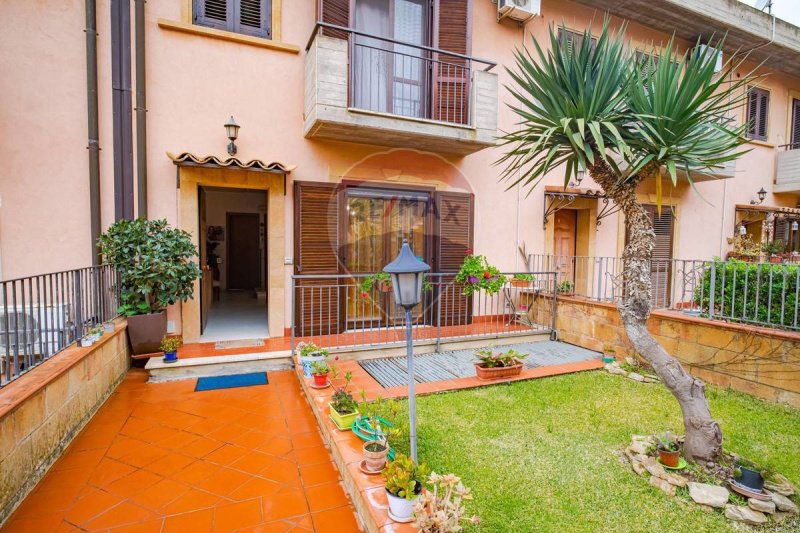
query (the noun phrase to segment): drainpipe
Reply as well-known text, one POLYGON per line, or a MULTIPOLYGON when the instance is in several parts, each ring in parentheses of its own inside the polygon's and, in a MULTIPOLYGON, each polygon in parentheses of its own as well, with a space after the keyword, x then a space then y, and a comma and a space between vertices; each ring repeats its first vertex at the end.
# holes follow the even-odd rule
POLYGON ((101 233, 100 202, 99 139, 98 106, 97 65, 96 0, 85 0, 85 17, 87 85, 88 131, 89 175, 90 203, 90 227, 92 258, 92 264, 97 266, 100 262, 100 257, 97 241, 101 233))
POLYGON ((115 220, 134 218, 133 150, 131 75, 131 29, 130 0, 111 0, 111 31, 112 99, 113 129, 115 220))
POLYGON ((138 205, 138 218, 147 218, 147 161, 146 138, 146 111, 145 44, 145 0, 135 0, 135 61, 136 83, 136 117, 137 177, 138 205))

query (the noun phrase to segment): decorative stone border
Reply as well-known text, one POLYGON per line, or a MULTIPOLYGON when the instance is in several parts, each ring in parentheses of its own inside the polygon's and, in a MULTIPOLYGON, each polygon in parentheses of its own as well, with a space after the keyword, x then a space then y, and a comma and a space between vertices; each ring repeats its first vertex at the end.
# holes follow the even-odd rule
MULTIPOLYGON (((686 487, 691 500, 707 512, 723 511, 725 517, 732 521, 758 526, 773 523, 781 523, 791 516, 800 513, 798 506, 791 498, 797 497, 797 489, 783 476, 777 475, 778 482, 765 482, 766 493, 770 496, 770 500, 761 500, 754 498, 748 498, 746 506, 729 504, 731 492, 725 486, 690 481, 689 477, 677 471, 669 471, 662 466, 656 458, 647 454, 649 448, 655 445, 657 439, 653 436, 633 435, 631 443, 624 451, 624 455, 634 472, 640 476, 649 476, 649 483, 671 497, 675 497, 679 488, 686 487)), ((712 471, 711 475, 720 475, 723 466, 711 463, 702 468, 712 471)))
MULTIPOLYGON (((635 372, 630 372, 621 367, 619 362, 615 362, 609 363, 605 365, 605 370, 612 374, 620 375, 641 383, 658 383, 662 380, 654 375, 635 372)), ((626 362, 632 366, 636 366, 632 358, 626 356, 626 362)))

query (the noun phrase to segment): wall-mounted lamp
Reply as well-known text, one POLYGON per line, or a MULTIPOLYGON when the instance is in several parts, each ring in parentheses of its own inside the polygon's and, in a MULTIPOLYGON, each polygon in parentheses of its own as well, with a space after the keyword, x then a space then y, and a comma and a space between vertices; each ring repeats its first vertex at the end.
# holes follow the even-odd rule
POLYGON ((227 149, 229 155, 234 156, 237 152, 237 148, 235 142, 238 137, 238 132, 240 127, 235 121, 233 116, 231 116, 224 126, 226 131, 226 134, 230 142, 227 149))
POLYGON ((568 186, 571 188, 580 187, 581 183, 585 177, 586 172, 584 167, 579 164, 578 169, 576 173, 576 181, 570 181, 568 186))
POLYGON ((757 192, 758 200, 759 201, 751 200, 751 205, 760 205, 765 200, 767 193, 763 187, 757 192))
POLYGON ((745 225, 743 222, 739 227, 739 233, 742 237, 743 236, 747 234, 747 230, 745 225))
POLYGON ((800 225, 797 220, 794 220, 791 225, 791 229, 793 232, 798 230, 798 229, 800 226, 800 225))

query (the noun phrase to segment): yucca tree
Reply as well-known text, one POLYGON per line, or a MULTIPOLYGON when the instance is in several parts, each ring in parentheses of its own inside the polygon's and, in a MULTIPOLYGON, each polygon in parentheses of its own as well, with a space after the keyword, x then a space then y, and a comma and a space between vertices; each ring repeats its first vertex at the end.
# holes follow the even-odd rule
POLYGON ((544 51, 533 39, 533 53, 523 49, 516 52, 516 66, 507 69, 514 83, 507 88, 513 96, 512 109, 519 119, 517 130, 503 135, 506 152, 498 163, 504 165, 503 178, 513 186, 534 187, 547 173, 563 167, 565 184, 584 167, 608 197, 621 207, 629 237, 623 253, 622 295, 617 304, 622 322, 633 347, 650 363, 681 406, 685 428, 684 454, 690 459, 715 459, 721 450, 722 432, 710 411, 702 381, 691 376, 650 334, 645 324, 652 310, 650 265, 655 237, 650 219, 635 195, 643 180, 655 180, 659 207, 663 181, 672 186, 699 174, 712 174, 715 168, 741 155, 743 127, 737 127, 729 117, 742 102, 748 77, 733 79, 731 61, 716 75, 712 53, 679 52, 673 40, 666 45, 658 61, 638 57, 625 42, 625 26, 613 34, 606 20, 594 46, 591 39, 591 28, 585 32, 580 47, 568 46, 565 30, 560 43, 557 30, 551 26, 549 49, 544 51))

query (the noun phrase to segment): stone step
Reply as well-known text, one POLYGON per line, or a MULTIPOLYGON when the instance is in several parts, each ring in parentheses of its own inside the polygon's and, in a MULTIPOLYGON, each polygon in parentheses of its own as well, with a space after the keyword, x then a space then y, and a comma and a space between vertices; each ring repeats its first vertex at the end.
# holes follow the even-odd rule
POLYGON ((150 358, 144 368, 150 373, 149 382, 160 382, 225 375, 230 375, 291 369, 293 366, 291 354, 289 350, 268 352, 259 352, 231 355, 183 358, 173 363, 165 363, 161 357, 150 358))

